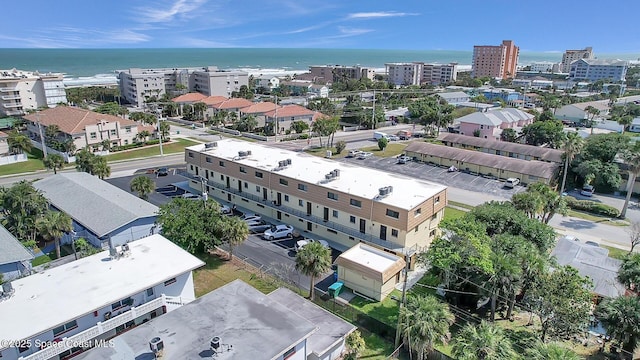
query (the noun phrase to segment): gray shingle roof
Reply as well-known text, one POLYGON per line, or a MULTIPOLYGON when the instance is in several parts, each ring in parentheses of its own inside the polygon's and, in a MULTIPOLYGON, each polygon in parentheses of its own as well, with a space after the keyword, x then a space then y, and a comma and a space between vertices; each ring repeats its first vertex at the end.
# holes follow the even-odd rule
POLYGON ((459 118, 455 122, 460 122, 494 126, 499 126, 503 123, 513 123, 522 120, 528 120, 534 118, 534 116, 523 111, 513 108, 506 108, 499 110, 494 110, 483 112, 476 112, 459 118))
POLYGON ((469 98, 471 97, 467 94, 463 92, 443 92, 436 94, 440 97, 448 101, 448 100, 462 98, 469 98))
POLYGON ((119 228, 140 218, 152 217, 157 215, 158 208, 151 204, 96 177, 84 172, 62 173, 34 182, 34 187, 42 191, 44 195, 55 208, 66 213, 73 219, 87 228, 100 238, 119 228))
POLYGON ((0 265, 8 264, 33 259, 34 255, 25 248, 7 229, 0 225, 0 265))
POLYGON ((456 144, 460 144, 470 146, 489 149, 516 153, 517 154, 528 155, 533 157, 537 157, 543 160, 560 163, 563 161, 562 156, 564 152, 560 150, 535 146, 488 139, 451 133, 442 133, 438 138, 438 140, 456 144))
POLYGON ((583 243, 563 237, 558 242, 551 255, 556 257, 558 264, 562 266, 569 265, 577 269, 580 275, 589 277, 593 282, 594 287, 593 292, 604 297, 614 298, 624 295, 625 291, 624 287, 617 279, 617 273, 621 265, 622 261, 608 257, 608 251, 607 249, 583 243))
POLYGON ((443 145, 439 145, 423 142, 413 142, 405 148, 405 152, 412 152, 434 156, 489 167, 547 179, 551 179, 559 167, 559 164, 533 160, 523 160, 485 153, 477 151, 460 149, 443 145))

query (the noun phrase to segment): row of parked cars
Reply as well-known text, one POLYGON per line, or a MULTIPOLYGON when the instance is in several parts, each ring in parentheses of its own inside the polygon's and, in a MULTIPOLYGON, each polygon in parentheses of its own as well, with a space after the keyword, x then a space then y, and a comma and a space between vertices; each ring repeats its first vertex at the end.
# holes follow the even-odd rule
MULTIPOLYGON (((278 240, 287 238, 290 239, 295 239, 299 237, 299 235, 292 226, 285 224, 279 224, 277 225, 271 224, 263 220, 259 215, 249 213, 245 213, 240 218, 247 223, 248 226, 251 233, 258 234, 262 234, 261 237, 266 240, 278 240)), ((301 239, 296 241, 294 245, 294 250, 298 251, 310 243, 317 242, 329 249, 329 244, 325 241, 306 238, 301 239)))

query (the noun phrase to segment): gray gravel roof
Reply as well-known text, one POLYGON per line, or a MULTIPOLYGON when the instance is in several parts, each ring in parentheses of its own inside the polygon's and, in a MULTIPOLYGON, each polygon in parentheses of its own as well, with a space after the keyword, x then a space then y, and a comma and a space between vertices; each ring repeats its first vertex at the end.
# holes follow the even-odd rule
POLYGON ((0 265, 8 264, 33 259, 34 255, 25 248, 7 229, 0 225, 0 265))
POLYGON ((152 217, 157 215, 158 207, 147 202, 96 177, 84 172, 77 172, 73 173, 61 173, 35 182, 34 187, 42 191, 44 195, 54 207, 68 215, 98 236, 102 237, 119 228, 140 218, 152 217))

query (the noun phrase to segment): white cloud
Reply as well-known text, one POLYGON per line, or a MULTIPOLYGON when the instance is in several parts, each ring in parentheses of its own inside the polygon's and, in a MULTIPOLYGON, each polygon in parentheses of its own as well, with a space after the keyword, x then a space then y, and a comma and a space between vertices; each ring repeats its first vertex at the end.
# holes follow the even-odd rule
POLYGON ((191 13, 199 9, 208 0, 176 0, 168 7, 162 8, 157 4, 153 7, 141 7, 136 10, 138 16, 136 17, 138 21, 145 23, 163 23, 176 20, 176 18, 188 18, 192 15, 191 13))
POLYGON ((360 35, 374 31, 373 29, 350 28, 341 26, 338 26, 338 31, 339 29, 340 34, 331 36, 327 36, 324 38, 330 39, 334 39, 351 37, 360 35))
POLYGON ((387 11, 385 12, 362 12, 349 14, 347 17, 349 19, 364 19, 379 18, 394 17, 415 16, 420 14, 412 13, 397 12, 391 11, 387 11))

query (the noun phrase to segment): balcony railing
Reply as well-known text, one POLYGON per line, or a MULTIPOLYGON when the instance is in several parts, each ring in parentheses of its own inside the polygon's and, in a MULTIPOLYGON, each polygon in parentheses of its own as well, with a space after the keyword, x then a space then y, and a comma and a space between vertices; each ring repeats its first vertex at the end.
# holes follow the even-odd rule
POLYGON ((46 360, 72 348, 74 344, 86 343, 107 332, 136 319, 141 316, 149 313, 163 306, 173 305, 175 308, 184 304, 183 300, 179 298, 162 295, 162 296, 133 308, 123 313, 113 317, 108 320, 101 322, 90 328, 72 336, 62 338, 62 341, 54 346, 50 346, 32 354, 18 358, 21 360, 46 360))
MULTIPOLYGON (((256 202, 274 209, 297 217, 303 219, 307 219, 310 221, 361 240, 372 243, 387 249, 410 254, 419 249, 405 248, 399 244, 383 240, 370 234, 361 233, 358 229, 351 228, 314 215, 308 215, 305 211, 301 211, 281 204, 277 205, 271 200, 265 200, 261 197, 247 192, 241 192, 236 189, 230 187, 228 188, 222 184, 207 180, 206 185, 219 189, 256 202)), ((178 174, 201 183, 203 179, 183 170, 179 170, 178 174)))
POLYGON ((21 108, 23 105, 20 103, 4 103, 1 105, 5 108, 21 108))
POLYGON ((1 97, 3 101, 4 100, 17 100, 21 99, 20 95, 6 95, 1 97))
POLYGON ((2 87, 1 89, 0 87, 0 92, 18 92, 19 90, 15 87, 11 88, 7 87, 2 87))

